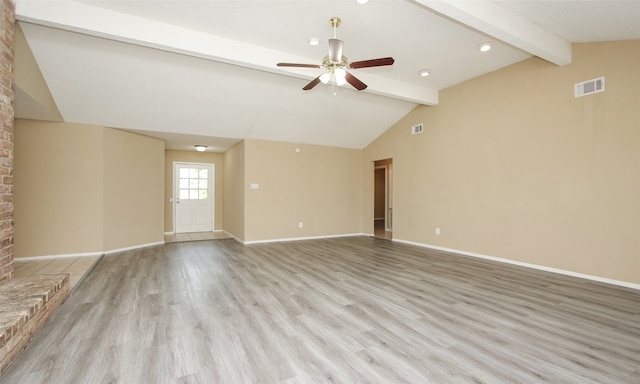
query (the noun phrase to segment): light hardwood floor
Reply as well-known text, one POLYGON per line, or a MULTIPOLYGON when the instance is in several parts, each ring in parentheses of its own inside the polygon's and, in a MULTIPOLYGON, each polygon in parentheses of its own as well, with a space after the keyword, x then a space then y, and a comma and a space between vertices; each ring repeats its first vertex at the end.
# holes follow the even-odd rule
POLYGON ((439 383, 640 383, 640 291, 440 252, 368 237, 354 237, 244 246, 232 239, 178 243, 104 256, 82 284, 0 379, 1 384, 28 383, 231 383, 439 383))
MULTIPOLYGON (((72 291, 86 276, 102 256, 82 256, 80 257, 65 257, 49 259, 28 260, 14 259, 13 268, 13 277, 22 277, 45 274, 68 273, 72 291)), ((164 236, 165 243, 186 242, 219 239, 228 239, 232 237, 220 230, 215 232, 196 232, 190 233, 168 234, 164 236)))

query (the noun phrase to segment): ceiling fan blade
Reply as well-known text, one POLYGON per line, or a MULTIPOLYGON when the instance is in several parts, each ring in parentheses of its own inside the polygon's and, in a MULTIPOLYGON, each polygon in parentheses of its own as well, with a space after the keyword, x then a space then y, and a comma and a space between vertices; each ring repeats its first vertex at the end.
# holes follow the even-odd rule
POLYGON ((353 62, 348 66, 352 69, 355 69, 368 67, 372 67, 392 65, 394 63, 394 59, 391 57, 385 57, 387 58, 382 58, 353 62))
POLYGON ((342 58, 343 44, 344 44, 342 40, 336 39, 329 39, 329 60, 333 62, 337 63, 341 62, 342 58))
POLYGON ((363 90, 367 88, 367 85, 348 72, 346 72, 345 77, 346 81, 359 91, 363 90))
POLYGON ((308 64, 290 63, 277 63, 277 66, 284 67, 292 67, 311 68, 321 68, 321 66, 320 65, 312 64, 308 64))
POLYGON ((320 76, 318 76, 309 83, 304 87, 303 86, 303 90, 309 90, 316 86, 321 80, 320 81, 320 76))

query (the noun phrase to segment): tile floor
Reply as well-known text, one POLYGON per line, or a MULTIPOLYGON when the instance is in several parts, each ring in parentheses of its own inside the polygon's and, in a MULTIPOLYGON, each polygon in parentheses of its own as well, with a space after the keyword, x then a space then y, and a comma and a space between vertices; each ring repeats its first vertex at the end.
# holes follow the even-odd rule
POLYGON ((191 241, 207 240, 220 239, 225 239, 232 238, 226 232, 220 231, 214 232, 206 232, 184 233, 173 234, 169 235, 165 235, 165 243, 169 243, 191 241))
POLYGON ((70 289, 73 290, 78 284, 88 273, 97 262, 101 256, 85 256, 81 257, 72 257, 53 259, 30 261, 22 261, 19 259, 14 259, 13 268, 13 277, 21 277, 39 274, 62 273, 69 273, 70 283, 70 289))

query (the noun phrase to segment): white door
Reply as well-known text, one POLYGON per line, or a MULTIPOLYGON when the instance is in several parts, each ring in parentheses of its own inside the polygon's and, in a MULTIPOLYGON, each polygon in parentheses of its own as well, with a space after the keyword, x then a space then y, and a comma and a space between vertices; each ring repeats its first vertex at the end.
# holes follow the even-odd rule
POLYGON ((190 163, 179 163, 175 162, 174 165, 174 227, 176 233, 195 232, 208 232, 213 231, 214 203, 213 183, 214 179, 214 164, 190 163))

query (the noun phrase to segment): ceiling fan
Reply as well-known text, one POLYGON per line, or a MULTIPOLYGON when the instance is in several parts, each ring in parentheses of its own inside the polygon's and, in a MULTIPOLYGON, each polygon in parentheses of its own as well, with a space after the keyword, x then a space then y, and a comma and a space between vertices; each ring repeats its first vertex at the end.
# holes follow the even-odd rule
POLYGON ((358 61, 349 63, 346 56, 342 55, 343 47, 344 42, 336 38, 336 31, 342 20, 337 17, 332 17, 329 21, 334 31, 333 38, 329 40, 329 49, 328 55, 324 57, 321 65, 311 64, 287 63, 277 63, 277 66, 284 67, 315 68, 324 69, 326 72, 317 77, 304 87, 303 90, 310 90, 319 83, 327 84, 333 76, 337 85, 341 86, 348 83, 358 90, 363 90, 367 88, 367 85, 347 71, 347 69, 357 69, 361 68, 393 65, 394 59, 390 57, 358 61))

